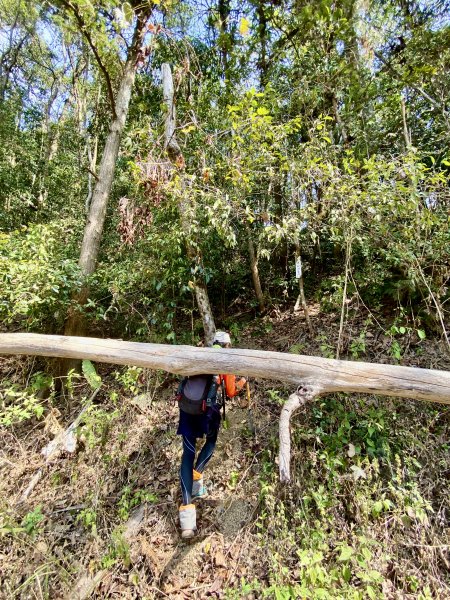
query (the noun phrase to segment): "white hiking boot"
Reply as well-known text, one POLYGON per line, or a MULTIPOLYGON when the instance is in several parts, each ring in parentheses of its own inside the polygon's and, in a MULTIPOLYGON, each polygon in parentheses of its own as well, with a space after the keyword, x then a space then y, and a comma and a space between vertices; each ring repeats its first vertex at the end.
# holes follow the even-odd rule
POLYGON ((195 535, 196 525, 196 508, 192 503, 187 505, 181 505, 179 509, 179 515, 181 530, 181 535, 183 539, 187 539, 191 538, 195 535))

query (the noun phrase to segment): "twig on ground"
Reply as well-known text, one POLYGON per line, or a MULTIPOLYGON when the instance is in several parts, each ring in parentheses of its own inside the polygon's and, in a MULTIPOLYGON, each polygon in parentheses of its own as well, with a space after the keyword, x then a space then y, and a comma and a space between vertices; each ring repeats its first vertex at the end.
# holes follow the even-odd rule
POLYGON ((40 451, 45 456, 44 466, 39 469, 34 475, 25 490, 16 504, 19 504, 25 501, 39 482, 44 474, 44 467, 59 456, 64 449, 70 452, 75 452, 76 440, 74 435, 74 431, 79 424, 83 415, 91 405, 100 389, 99 386, 93 393, 82 410, 73 422, 69 426, 69 427, 56 436, 51 442, 40 451))

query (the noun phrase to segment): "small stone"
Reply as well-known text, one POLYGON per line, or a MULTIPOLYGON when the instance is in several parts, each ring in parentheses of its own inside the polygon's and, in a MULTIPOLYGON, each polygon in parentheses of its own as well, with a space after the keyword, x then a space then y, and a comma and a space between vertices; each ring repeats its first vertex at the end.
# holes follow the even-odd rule
POLYGON ((37 543, 35 549, 40 553, 44 555, 48 552, 48 548, 47 544, 43 541, 41 541, 37 543))

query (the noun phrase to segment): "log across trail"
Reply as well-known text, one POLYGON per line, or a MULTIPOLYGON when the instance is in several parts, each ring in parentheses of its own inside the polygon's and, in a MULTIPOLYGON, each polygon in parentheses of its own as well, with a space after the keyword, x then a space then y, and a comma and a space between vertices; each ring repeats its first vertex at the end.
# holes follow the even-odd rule
POLYGON ((450 372, 409 367, 329 359, 285 353, 240 349, 197 348, 192 346, 138 343, 119 340, 23 333, 0 334, 0 354, 16 355, 15 354, 82 359, 87 359, 97 362, 140 366, 152 369, 161 369, 175 374, 190 375, 201 373, 244 373, 250 376, 279 380, 304 388, 311 397, 334 392, 368 393, 450 404, 450 372))

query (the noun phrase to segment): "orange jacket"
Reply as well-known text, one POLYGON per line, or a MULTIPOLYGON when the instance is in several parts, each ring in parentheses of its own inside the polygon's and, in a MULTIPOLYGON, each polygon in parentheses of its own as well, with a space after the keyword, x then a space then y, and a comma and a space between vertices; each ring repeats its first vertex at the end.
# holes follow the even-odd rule
POLYGON ((238 394, 242 389, 246 383, 246 379, 242 378, 236 381, 236 376, 232 374, 227 374, 223 375, 219 375, 219 383, 220 385, 224 380, 225 384, 225 388, 227 397, 232 398, 238 394))

